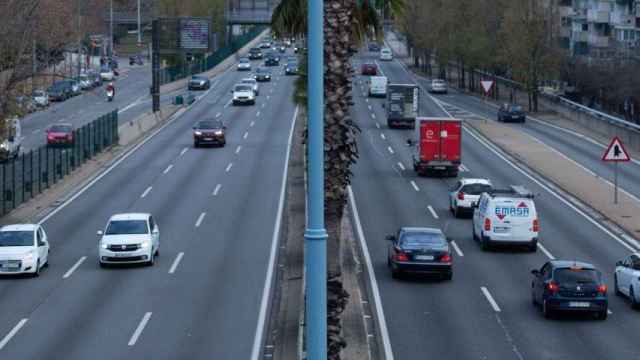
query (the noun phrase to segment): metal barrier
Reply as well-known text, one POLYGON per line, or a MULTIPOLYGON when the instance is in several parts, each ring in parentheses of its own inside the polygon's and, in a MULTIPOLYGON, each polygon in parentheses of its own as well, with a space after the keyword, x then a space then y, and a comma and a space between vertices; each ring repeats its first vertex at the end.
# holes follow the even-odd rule
POLYGON ((7 214, 21 204, 40 194, 99 153, 118 143, 118 118, 117 109, 73 131, 73 145, 66 147, 51 147, 46 145, 22 154, 17 158, 0 164, 0 188, 2 192, 0 198, 0 216, 7 214))

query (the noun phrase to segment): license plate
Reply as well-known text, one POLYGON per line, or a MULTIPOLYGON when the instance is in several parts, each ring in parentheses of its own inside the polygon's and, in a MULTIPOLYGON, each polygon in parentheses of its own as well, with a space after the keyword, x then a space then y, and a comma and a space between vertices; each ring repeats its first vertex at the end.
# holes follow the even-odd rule
POLYGON ((436 170, 446 170, 446 167, 442 166, 438 166, 434 167, 436 170))
POLYGON ((513 115, 512 118, 515 119, 519 118, 519 116, 513 115))
POLYGON ((115 253, 115 257, 126 257, 130 255, 128 252, 123 253, 121 252, 117 252, 119 253, 115 253))
POLYGON ((416 254, 415 259, 418 260, 430 261, 434 259, 434 256, 428 255, 417 255, 416 254))
POLYGON ((494 227, 494 233, 506 233, 510 230, 509 229, 508 227, 494 227))
POLYGON ((590 306, 590 303, 588 302, 569 302, 569 307, 578 308, 586 308, 590 306))
POLYGON ((210 137, 203 139, 206 141, 211 141, 214 139, 210 137))
POLYGON ((2 263, 2 268, 13 269, 20 267, 18 263, 4 263, 3 265, 2 263))

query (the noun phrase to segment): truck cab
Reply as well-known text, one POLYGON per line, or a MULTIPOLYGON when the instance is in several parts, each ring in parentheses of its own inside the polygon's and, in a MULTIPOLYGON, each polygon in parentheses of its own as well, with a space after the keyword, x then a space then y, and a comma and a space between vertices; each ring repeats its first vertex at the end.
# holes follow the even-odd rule
POLYGON ((4 127, 5 137, 0 144, 0 162, 5 162, 11 159, 17 158, 20 154, 21 142, 22 142, 21 127, 19 119, 16 117, 12 117, 14 118, 5 119, 3 126, 4 127))

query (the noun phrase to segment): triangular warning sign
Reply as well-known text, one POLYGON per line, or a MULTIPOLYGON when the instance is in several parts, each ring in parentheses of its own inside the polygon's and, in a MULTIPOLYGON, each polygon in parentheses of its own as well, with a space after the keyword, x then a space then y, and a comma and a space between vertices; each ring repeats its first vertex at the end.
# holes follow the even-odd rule
POLYGON ((480 82, 482 83, 481 84, 485 92, 485 93, 489 93, 493 85, 493 81, 491 80, 484 80, 480 82))
POLYGON ((618 137, 614 137, 611 142, 604 154, 602 158, 603 161, 616 162, 622 162, 629 161, 630 157, 627 152, 622 143, 618 137))

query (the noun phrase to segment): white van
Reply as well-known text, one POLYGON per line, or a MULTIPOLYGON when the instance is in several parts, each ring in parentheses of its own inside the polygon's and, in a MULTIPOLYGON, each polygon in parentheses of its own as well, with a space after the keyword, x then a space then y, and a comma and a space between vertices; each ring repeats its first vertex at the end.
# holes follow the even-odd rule
POLYGON ((387 48, 382 48, 380 51, 380 60, 385 61, 389 61, 393 60, 393 55, 391 49, 387 48))
POLYGON ((473 215, 473 238, 479 242, 481 247, 484 251, 494 244, 513 245, 526 245, 531 252, 535 252, 537 248, 538 237, 540 225, 532 193, 528 190, 521 186, 512 186, 508 189, 495 189, 482 194, 473 215))
POLYGON ((369 97, 379 96, 384 97, 386 96, 387 90, 388 81, 387 77, 383 76, 371 76, 368 82, 369 87, 368 91, 369 97))

